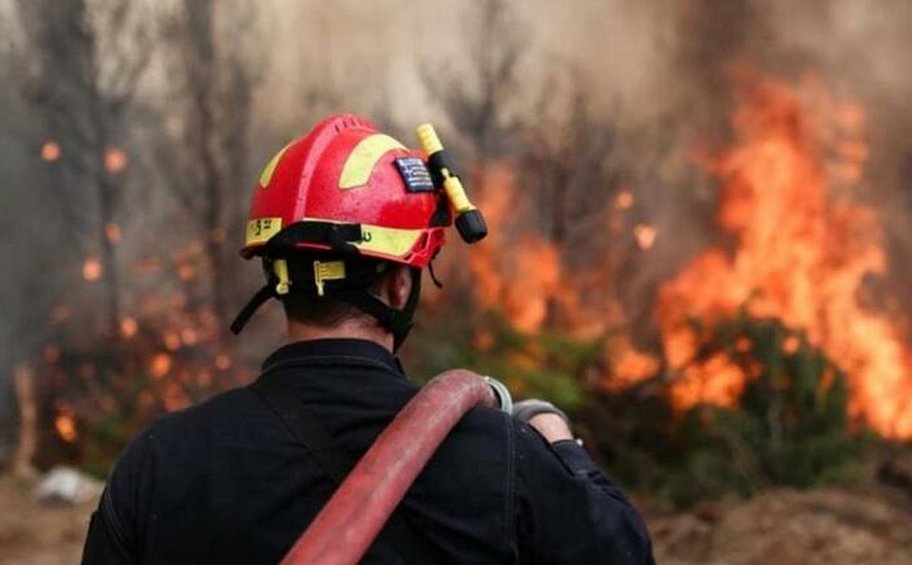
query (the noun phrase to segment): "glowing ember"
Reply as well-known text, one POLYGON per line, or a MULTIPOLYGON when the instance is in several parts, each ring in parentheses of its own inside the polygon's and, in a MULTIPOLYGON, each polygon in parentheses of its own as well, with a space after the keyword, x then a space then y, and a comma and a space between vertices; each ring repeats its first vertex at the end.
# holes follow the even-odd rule
POLYGON ((215 365, 218 370, 224 371, 230 369, 232 365, 232 361, 230 357, 224 354, 221 354, 215 357, 215 365))
MULTIPOLYGON (((885 312, 871 311, 858 302, 866 279, 885 275, 886 265, 882 231, 876 211, 846 197, 860 177, 867 154, 862 130, 863 114, 857 106, 842 107, 817 90, 798 91, 778 80, 763 79, 744 84, 733 122, 738 142, 709 165, 722 183, 719 222, 736 243, 734 250, 712 249, 698 256, 675 278, 662 286, 659 296, 659 315, 668 362, 681 375, 672 392, 679 408, 700 402, 731 403, 746 377, 722 354, 700 363, 692 362, 698 337, 687 320, 698 319, 708 325, 737 313, 743 306, 751 316, 778 319, 787 327, 803 331, 810 345, 821 348, 849 377, 851 413, 888 437, 912 438, 912 359, 904 348, 899 327, 885 312)), ((783 342, 785 353, 796 352, 802 342, 794 335, 783 342)))
POLYGON ((62 410, 55 419, 55 428, 57 433, 60 438, 69 443, 74 442, 78 436, 75 416, 71 410, 62 410))
POLYGON ((166 332, 163 337, 166 348, 170 351, 176 351, 181 345, 181 341, 180 337, 177 333, 173 332, 166 332))
POLYGON ((648 250, 654 245, 657 235, 656 227, 645 224, 639 224, 634 229, 634 233, 638 246, 643 250, 648 250))
POLYGON ((120 327, 121 335, 125 338, 129 339, 136 335, 138 329, 138 325, 135 319, 128 316, 129 317, 124 317, 121 321, 120 327))
POLYGON ((97 281, 102 275, 103 270, 101 262, 95 258, 89 258, 84 261, 82 272, 82 276, 85 281, 92 282, 97 281))
POLYGON ((122 238, 122 233, 120 228, 117 224, 113 223, 108 223, 105 227, 105 235, 108 241, 112 244, 119 244, 122 238))
POLYGON ((791 354, 795 354, 799 350, 801 343, 799 338, 795 336, 788 336, 783 342, 782 347, 784 352, 791 354))
POLYGON ((169 354, 163 352, 154 355, 149 365, 149 371, 153 378, 160 379, 170 372, 173 363, 172 358, 169 354))
POLYGON ((188 281, 192 280, 197 277, 197 272, 194 266, 187 263, 183 263, 178 267, 177 272, 178 278, 183 281, 188 281))
POLYGON ((61 155, 61 149, 58 143, 52 140, 48 140, 43 143, 41 147, 40 154, 41 159, 46 162, 53 162, 58 160, 61 155))
POLYGON ((628 210, 633 206, 634 202, 634 197, 631 191, 627 190, 622 190, 624 191, 619 192, 614 201, 615 209, 620 210, 628 210))
POLYGON ((121 172, 126 167, 128 159, 125 153, 119 149, 114 147, 109 147, 105 150, 104 157, 104 164, 105 168, 109 173, 114 174, 121 172))
POLYGON ((184 345, 189 346, 193 346, 199 341, 199 337, 197 333, 193 328, 187 328, 181 331, 180 338, 184 345))

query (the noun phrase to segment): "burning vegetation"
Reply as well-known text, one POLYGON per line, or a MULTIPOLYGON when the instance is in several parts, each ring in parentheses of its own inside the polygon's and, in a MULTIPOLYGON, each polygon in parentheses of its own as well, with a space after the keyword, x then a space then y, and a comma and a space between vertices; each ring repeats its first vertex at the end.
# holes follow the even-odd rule
MULTIPOLYGON (((912 439, 912 320, 908 300, 892 290, 911 276, 890 246, 889 223, 873 189, 870 105, 832 95, 824 78, 793 80, 794 70, 769 75, 748 69, 727 75, 728 50, 744 54, 758 35, 746 29, 757 15, 743 2, 730 2, 717 19, 708 2, 688 3, 683 14, 719 43, 709 64, 705 44, 682 49, 681 107, 619 109, 598 99, 582 68, 542 67, 543 83, 524 82, 527 45, 508 2, 489 0, 472 8, 478 24, 465 37, 470 53, 445 76, 425 76, 429 113, 465 161, 466 185, 491 225, 490 237, 470 251, 451 245, 435 266, 447 288, 426 290, 422 317, 406 351, 406 366, 418 377, 462 365, 503 378, 518 397, 544 396, 571 410, 584 437, 614 473, 643 488, 673 492, 676 503, 718 494, 718 483, 747 494, 770 484, 810 485, 854 454, 870 432, 894 442, 912 439), (734 17, 735 34, 709 28, 734 17)), ((257 267, 235 259, 245 210, 259 161, 330 108, 364 108, 366 102, 341 88, 302 86, 291 114, 273 99, 281 89, 259 88, 258 32, 253 14, 209 2, 174 2, 153 30, 147 3, 98 0, 98 13, 45 0, 22 3, 24 41, 34 58, 23 105, 38 124, 28 144, 30 182, 58 205, 59 234, 37 256, 54 254, 53 284, 28 295, 37 314, 24 315, 21 363, 37 375, 49 460, 64 457, 103 475, 128 438, 147 421, 250 379, 276 339, 254 323, 242 346, 226 337, 228 318, 258 281, 257 267), (176 78, 152 89, 141 80, 150 66, 176 78), (88 77, 83 60, 92 60, 100 73, 88 77), (135 47, 111 51, 105 39, 135 47), (94 33, 70 37, 83 23, 94 33), (107 76, 108 69, 127 69, 122 77, 107 76), (90 125, 73 117, 96 116, 90 125), (301 125, 290 132, 282 120, 301 125)), ((21 278, 23 290, 48 280, 44 269, 21 278)))
MULTIPOLYGON (((766 369, 763 358, 747 373, 725 351, 701 361, 697 352, 719 322, 741 314, 757 319, 775 319, 795 334, 782 342, 782 355, 793 355, 802 343, 819 349, 849 376, 850 416, 890 438, 912 438, 912 365, 896 313, 869 299, 888 268, 881 221, 876 210, 864 203, 865 187, 864 166, 868 155, 864 127, 864 111, 856 104, 835 102, 815 80, 796 87, 771 77, 748 76, 740 81, 738 106, 732 119, 736 140, 733 147, 705 163, 721 184, 718 221, 726 236, 726 243, 697 255, 675 278, 660 287, 657 310, 664 353, 673 376, 672 391, 677 407, 686 408, 702 402, 730 405, 748 381, 766 369)), ((738 355, 749 353, 754 344, 744 339, 734 348, 738 355)))

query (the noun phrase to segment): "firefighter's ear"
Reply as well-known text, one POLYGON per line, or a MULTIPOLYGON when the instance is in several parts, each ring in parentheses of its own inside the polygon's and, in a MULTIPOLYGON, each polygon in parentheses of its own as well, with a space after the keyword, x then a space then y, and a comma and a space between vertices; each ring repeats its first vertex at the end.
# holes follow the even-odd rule
POLYGON ((413 282, 408 267, 404 265, 393 265, 385 277, 382 284, 380 298, 386 302, 393 309, 402 309, 407 304, 413 282))

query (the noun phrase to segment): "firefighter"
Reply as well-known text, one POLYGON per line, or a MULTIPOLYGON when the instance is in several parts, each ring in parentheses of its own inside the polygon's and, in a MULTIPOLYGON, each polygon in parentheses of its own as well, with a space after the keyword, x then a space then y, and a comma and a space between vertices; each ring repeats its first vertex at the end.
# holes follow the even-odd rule
MULTIPOLYGON (((421 131, 426 152, 412 151, 362 118, 341 114, 324 119, 309 134, 288 144, 267 164, 254 191, 242 257, 260 257, 267 282, 234 322, 236 332, 265 300, 278 297, 286 312, 288 342, 264 361, 261 375, 252 385, 222 393, 192 408, 165 416, 138 435, 123 453, 93 514, 83 556, 83 563, 277 563, 330 497, 339 482, 416 390, 394 355, 407 336, 418 304, 422 273, 444 244, 444 231, 455 221, 463 238, 470 242, 484 237, 484 221, 466 197, 431 129, 421 131)), ((472 410, 441 445, 371 547, 365 563, 652 563, 650 538, 638 514, 615 483, 603 474, 573 437, 566 415, 548 402, 518 402, 512 416, 486 407, 472 410)))

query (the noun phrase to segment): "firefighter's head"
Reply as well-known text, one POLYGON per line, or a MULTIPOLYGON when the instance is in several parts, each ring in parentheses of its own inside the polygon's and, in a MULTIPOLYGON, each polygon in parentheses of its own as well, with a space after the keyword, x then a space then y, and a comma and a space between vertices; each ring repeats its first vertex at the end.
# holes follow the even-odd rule
POLYGON ((442 176, 430 173, 424 153, 408 149, 397 140, 378 131, 370 121, 350 115, 336 115, 323 120, 310 133, 287 144, 267 163, 254 190, 242 254, 244 258, 261 257, 267 282, 237 318, 231 328, 238 333, 257 306, 273 296, 281 299, 291 319, 319 326, 330 326, 365 315, 393 334, 397 348, 408 332, 418 302, 422 269, 430 264, 445 242, 445 230, 452 222, 454 209, 442 176))

